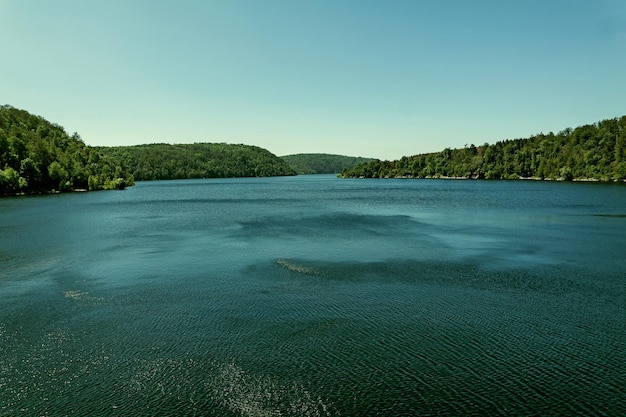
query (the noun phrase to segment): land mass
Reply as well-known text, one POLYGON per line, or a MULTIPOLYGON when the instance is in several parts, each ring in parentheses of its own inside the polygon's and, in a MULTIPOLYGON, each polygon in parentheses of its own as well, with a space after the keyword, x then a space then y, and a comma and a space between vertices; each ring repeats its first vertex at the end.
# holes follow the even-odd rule
POLYGON ((558 133, 539 134, 526 138, 500 141, 491 145, 486 143, 480 146, 468 145, 460 150, 447 148, 440 152, 408 156, 392 161, 377 160, 344 170, 340 176, 347 178, 463 178, 486 179, 529 179, 552 180, 620 181, 626 180, 626 115, 575 128, 567 128, 558 133))
POLYGON ((68 134, 63 127, 9 105, 0 106, 0 196, 28 193, 60 192, 78 190, 122 189, 138 180, 279 176, 302 174, 339 173, 344 178, 450 178, 572 180, 603 181, 626 181, 626 116, 601 121, 593 124, 565 129, 558 133, 539 134, 526 138, 499 141, 494 144, 468 145, 461 149, 446 148, 441 152, 409 156, 393 161, 370 160, 365 158, 326 154, 297 154, 278 157, 265 149, 250 145, 221 143, 165 144, 107 147, 88 147, 78 133, 68 134))
POLYGON ((8 105, 0 106, 0 196, 27 193, 42 193, 81 190, 121 189, 134 184, 133 176, 115 160, 85 144, 77 132, 69 136, 62 127, 43 118, 8 105))
POLYGON ((160 180, 206 178, 259 177, 296 175, 295 171, 286 162, 267 150, 259 147, 241 144, 209 143, 179 144, 162 144, 108 147, 97 147, 98 151, 118 161, 131 172, 135 180, 160 180))
POLYGON ((22 194, 113 189, 121 189, 134 184, 135 180, 158 180, 192 178, 215 178, 296 175, 295 171, 283 160, 266 150, 255 146, 244 145, 200 143, 180 145, 159 144, 113 147, 94 147, 86 145, 78 133, 68 134, 60 125, 52 123, 41 117, 8 105, 0 106, 0 196, 22 194))
POLYGON ((358 165, 374 161, 373 158, 356 157, 340 155, 320 153, 304 153, 302 154, 296 154, 281 156, 284 161, 296 171, 298 175, 307 174, 338 174, 342 172, 346 169, 352 168, 358 165))

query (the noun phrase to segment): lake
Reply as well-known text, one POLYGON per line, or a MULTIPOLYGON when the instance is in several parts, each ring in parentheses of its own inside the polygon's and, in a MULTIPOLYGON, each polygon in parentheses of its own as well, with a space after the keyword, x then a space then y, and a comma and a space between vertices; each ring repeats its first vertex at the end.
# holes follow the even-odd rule
POLYGON ((626 415, 626 185, 522 181, 402 180, 352 180, 323 176, 292 177, 144 182, 125 190, 0 199, 0 416, 293 416, 626 415))

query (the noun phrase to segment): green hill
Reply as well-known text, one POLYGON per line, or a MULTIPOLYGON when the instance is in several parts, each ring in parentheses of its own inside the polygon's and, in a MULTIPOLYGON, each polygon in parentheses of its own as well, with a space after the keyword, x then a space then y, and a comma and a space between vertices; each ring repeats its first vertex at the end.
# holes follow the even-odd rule
POLYGON ((97 190, 102 189, 118 189, 133 184, 133 178, 119 163, 85 144, 77 133, 68 135, 61 126, 49 122, 43 118, 8 105, 0 106, 0 195, 60 191, 69 191, 75 189, 97 190))
POLYGON ((449 177, 487 179, 511 179, 526 178, 560 180, 581 180, 620 181, 626 179, 626 115, 620 118, 608 119, 593 124, 581 126, 574 129, 567 128, 557 134, 552 133, 540 134, 527 138, 500 141, 492 145, 486 143, 480 146, 470 145, 462 149, 445 149, 441 152, 404 157, 394 161, 382 161, 378 160, 342 171, 342 177, 387 178, 401 177, 418 178, 449 177))
POLYGON ((8 105, 0 106, 0 196, 24 193, 39 193, 56 191, 118 189, 134 184, 134 180, 164 180, 168 179, 242 177, 295 175, 295 171, 283 160, 264 149, 255 146, 201 143, 176 145, 160 144, 114 147, 91 147, 86 145, 78 134, 68 135, 63 128, 40 117, 8 105))
POLYGON ((155 144, 113 147, 102 147, 96 148, 103 154, 120 161, 134 176, 135 180, 157 180, 207 178, 256 177, 295 175, 295 171, 284 161, 265 149, 254 146, 239 144, 193 143, 195 144, 155 144))
POLYGON ((318 153, 311 153, 307 154, 297 154, 282 156, 281 158, 289 164, 299 174, 335 174, 343 172, 346 168, 351 168, 357 165, 373 161, 373 159, 369 158, 356 157, 318 153))

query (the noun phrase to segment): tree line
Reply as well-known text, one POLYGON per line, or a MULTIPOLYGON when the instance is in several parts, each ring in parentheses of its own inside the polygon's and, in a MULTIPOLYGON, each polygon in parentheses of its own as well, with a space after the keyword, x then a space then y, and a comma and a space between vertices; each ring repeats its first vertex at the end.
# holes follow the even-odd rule
POLYGON ((33 115, 24 110, 17 109, 8 105, 2 105, 0 109, 0 196, 23 193, 33 193, 57 191, 61 192, 79 189, 89 190, 120 189, 133 184, 133 178, 119 162, 90 147, 86 146, 78 133, 68 135, 62 126, 49 122, 42 117, 33 115))
POLYGON ((334 174, 341 173, 344 169, 351 168, 357 165, 373 161, 372 158, 355 157, 331 154, 317 153, 310 153, 306 154, 294 154, 280 157, 285 161, 299 174, 334 174))
POLYGON ((348 178, 436 178, 445 177, 487 179, 515 179, 528 178, 552 180, 578 180, 621 181, 626 179, 626 115, 575 128, 567 128, 558 133, 539 134, 523 139, 503 140, 491 145, 486 143, 480 146, 468 145, 461 149, 453 149, 447 148, 440 152, 403 157, 394 161, 385 161, 377 160, 348 169, 343 170, 342 176, 348 178))
POLYGON ((141 181, 148 180, 160 180, 206 178, 259 177, 296 175, 295 171, 284 161, 265 149, 254 146, 239 144, 211 143, 177 144, 168 144, 160 143, 131 146, 101 147, 96 149, 106 156, 118 161, 131 172, 135 180, 141 181))
POLYGON ((110 147, 92 147, 85 144, 78 133, 69 134, 60 126, 28 112, 4 104, 0 109, 0 196, 28 193, 62 192, 76 190, 122 189, 133 184, 135 180, 159 180, 201 178, 251 177, 295 175, 295 171, 283 160, 266 150, 255 146, 207 143, 181 144, 176 145, 162 144, 110 147))
POLYGON ((366 163, 375 160, 372 158, 364 158, 356 156, 335 155, 324 153, 301 153, 297 154, 281 156, 281 158, 295 170, 298 175, 305 174, 337 174, 343 172, 344 169, 351 168, 357 165, 366 163))

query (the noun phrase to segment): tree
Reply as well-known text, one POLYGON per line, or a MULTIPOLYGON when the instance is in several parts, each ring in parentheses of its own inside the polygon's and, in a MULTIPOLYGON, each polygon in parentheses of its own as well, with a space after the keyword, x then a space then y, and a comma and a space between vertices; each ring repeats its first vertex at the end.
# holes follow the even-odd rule
POLYGON ((19 174, 12 167, 8 167, 3 170, 0 170, 0 194, 13 194, 18 193, 20 189, 23 184, 20 180, 19 174))
POLYGON ((61 165, 58 161, 53 161, 48 168, 48 172, 50 177, 52 181, 59 185, 56 189, 60 191, 64 191, 70 188, 69 177, 68 173, 61 165))
POLYGON ((29 157, 22 160, 20 166, 20 172, 21 176, 26 180, 26 184, 34 184, 40 181, 41 173, 36 163, 32 158, 29 157))

